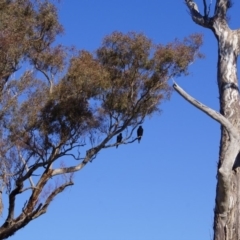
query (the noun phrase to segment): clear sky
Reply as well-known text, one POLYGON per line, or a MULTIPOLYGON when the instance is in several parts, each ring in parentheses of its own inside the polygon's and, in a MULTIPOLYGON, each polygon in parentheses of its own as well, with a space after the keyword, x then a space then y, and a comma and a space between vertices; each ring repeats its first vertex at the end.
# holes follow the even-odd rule
MULTIPOLYGON (((216 181, 216 170, 218 158, 220 131, 219 124, 192 106, 174 92, 170 100, 162 105, 163 113, 146 120, 144 124, 144 135, 141 142, 110 149, 103 150, 94 161, 75 175, 75 185, 67 189, 55 199, 46 214, 35 220, 14 235, 10 240, 141 240, 210 240, 212 235, 213 215, 216 181)), ((192 21, 183 0, 63 0, 59 5, 60 20, 65 28, 65 35, 58 40, 65 45, 74 45, 81 49, 93 51, 100 45, 104 36, 116 30, 124 32, 133 31, 142 32, 157 43, 166 43, 193 33, 200 32, 204 34, 204 45, 201 50, 206 56, 205 60, 200 60, 191 65, 191 74, 187 77, 175 79, 177 83, 193 96, 207 105, 217 110, 219 109, 216 79, 217 61, 217 42, 211 32, 196 25, 192 21)), ((235 0, 233 8, 228 12, 231 17, 230 26, 234 28, 240 27, 240 20, 239 16, 240 2, 235 0)), ((197 0, 200 9, 203 9, 202 0, 197 0)))

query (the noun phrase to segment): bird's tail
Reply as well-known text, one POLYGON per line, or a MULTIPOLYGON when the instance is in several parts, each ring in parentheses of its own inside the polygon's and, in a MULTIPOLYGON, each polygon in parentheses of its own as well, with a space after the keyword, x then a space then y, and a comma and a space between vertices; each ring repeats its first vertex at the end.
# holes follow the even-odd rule
POLYGON ((141 139, 141 137, 138 138, 138 143, 140 143, 141 139))

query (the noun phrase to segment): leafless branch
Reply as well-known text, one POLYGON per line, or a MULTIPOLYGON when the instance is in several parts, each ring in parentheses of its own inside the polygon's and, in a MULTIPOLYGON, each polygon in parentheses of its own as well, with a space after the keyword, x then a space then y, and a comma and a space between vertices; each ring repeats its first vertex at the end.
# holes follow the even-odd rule
POLYGON ((56 196, 60 193, 67 187, 73 185, 73 183, 74 182, 70 181, 68 182, 67 182, 62 185, 54 190, 49 196, 42 207, 42 208, 37 211, 36 212, 33 217, 33 218, 37 218, 38 217, 46 212, 49 205, 51 203, 55 196, 56 196))
POLYGON ((42 70, 44 69, 39 68, 37 63, 35 63, 35 68, 43 74, 46 78, 49 83, 50 87, 50 95, 52 93, 53 87, 53 79, 49 77, 49 76, 46 71, 42 70))
POLYGON ((226 128, 226 129, 232 138, 233 136, 236 140, 237 139, 239 138, 237 130, 228 120, 228 119, 218 112, 208 107, 195 99, 187 93, 180 87, 175 83, 174 82, 173 87, 183 98, 196 107, 218 122, 226 128))
MULTIPOLYGON (((27 163, 23 157, 20 151, 19 152, 19 156, 24 165, 26 172, 30 171, 29 170, 28 165, 27 167, 27 163)), ((33 181, 30 175, 29 180, 30 184, 33 189, 35 186, 33 181)))
POLYGON ((204 8, 204 17, 207 18, 208 18, 210 13, 212 2, 212 0, 210 0, 210 2, 208 6, 207 7, 207 3, 206 0, 203 0, 204 8))
POLYGON ((26 188, 25 188, 19 191, 19 193, 22 193, 28 190, 33 190, 37 188, 33 187, 28 187, 26 188))
POLYGON ((207 11, 207 5, 206 0, 203 0, 204 8, 204 16, 207 17, 208 16, 207 11))
POLYGON ((192 18, 195 23, 197 23, 197 24, 207 28, 211 28, 211 24, 209 24, 209 19, 205 16, 208 16, 206 0, 204 0, 204 16, 201 15, 199 11, 198 6, 193 0, 185 0, 185 2, 190 12, 192 18))

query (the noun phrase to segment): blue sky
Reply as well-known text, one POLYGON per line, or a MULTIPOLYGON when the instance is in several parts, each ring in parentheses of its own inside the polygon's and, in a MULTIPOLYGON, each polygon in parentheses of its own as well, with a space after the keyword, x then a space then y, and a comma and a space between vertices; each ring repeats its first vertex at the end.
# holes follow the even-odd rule
MULTIPOLYGON (((220 125, 192 106, 174 92, 170 100, 162 105, 163 111, 161 115, 155 115, 143 123, 144 135, 140 144, 136 143, 102 151, 95 160, 81 171, 75 175, 75 185, 67 189, 56 198, 46 214, 35 220, 14 235, 11 240, 76 240, 80 239, 87 240, 196 240, 211 239, 212 234, 213 212, 215 198, 216 172, 218 157, 220 133, 220 125)), ((59 6, 59 12, 60 20, 65 28, 65 34, 58 40, 64 45, 74 45, 78 48, 93 51, 100 45, 104 36, 116 30, 124 32, 133 31, 142 32, 157 43, 166 43, 178 38, 182 38, 196 32, 204 33, 204 45, 201 50, 207 58, 200 60, 190 66, 190 76, 176 79, 177 83, 193 96, 207 105, 217 110, 219 109, 216 79, 217 61, 217 43, 213 35, 208 29, 204 29, 193 23, 183 1, 173 0, 127 0, 62 0, 59 6)), ((240 2, 236 0, 233 7, 228 14, 231 15, 230 26, 235 29, 240 26, 240 20, 239 16, 240 2)), ((199 8, 203 8, 202 1, 198 0, 199 8)))

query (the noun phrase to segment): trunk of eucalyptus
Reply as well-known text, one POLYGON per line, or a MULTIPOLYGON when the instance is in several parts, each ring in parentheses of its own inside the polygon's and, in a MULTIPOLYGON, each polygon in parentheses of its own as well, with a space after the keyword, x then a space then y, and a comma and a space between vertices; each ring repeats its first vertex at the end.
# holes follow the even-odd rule
POLYGON ((220 105, 220 114, 190 97, 176 86, 176 90, 191 103, 217 121, 221 124, 221 134, 219 158, 217 177, 216 197, 214 213, 214 240, 240 240, 240 153, 240 103, 238 83, 237 72, 237 59, 240 52, 240 29, 236 30, 232 30, 228 27, 227 18, 227 13, 232 4, 232 0, 216 0, 214 14, 210 18, 210 13, 212 1, 203 0, 204 10, 202 15, 195 0, 184 0, 190 12, 193 21, 197 24, 213 31, 218 42, 218 81, 220 105), (206 2, 210 2, 208 6, 206 2))
MULTIPOLYGON (((240 240, 240 173, 239 169, 240 165, 239 148, 239 141, 232 139, 226 129, 222 125, 221 130, 220 148, 217 178, 216 200, 214 214, 214 240, 240 240)), ((218 41, 218 82, 220 101, 220 113, 229 120, 239 133, 240 131, 240 104, 237 74, 237 59, 239 50, 238 33, 239 32, 229 29, 227 24, 215 22, 213 26, 214 32, 218 41)))

